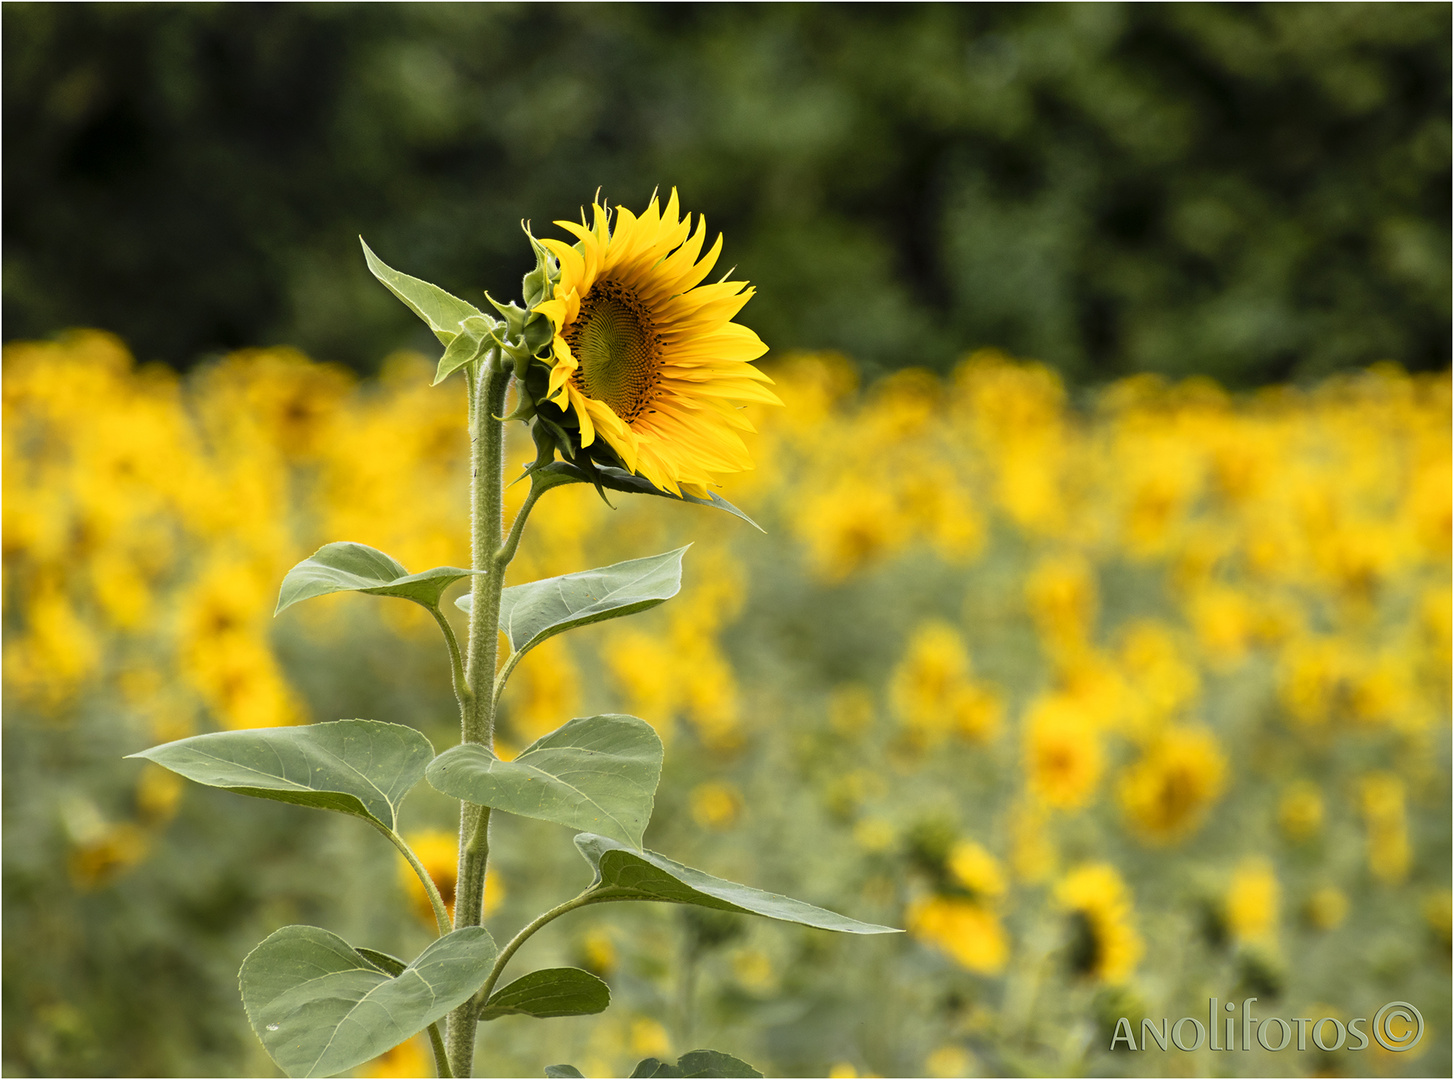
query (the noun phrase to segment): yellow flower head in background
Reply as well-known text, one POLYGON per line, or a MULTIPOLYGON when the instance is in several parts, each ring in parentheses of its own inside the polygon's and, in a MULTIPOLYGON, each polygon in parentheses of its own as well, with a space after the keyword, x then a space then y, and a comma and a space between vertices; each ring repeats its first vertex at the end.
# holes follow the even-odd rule
POLYGON ((655 197, 640 218, 618 206, 613 217, 604 205, 595 204, 593 223, 555 222, 578 238, 576 246, 550 239, 541 242, 560 262, 560 275, 552 298, 534 307, 548 318, 554 332, 547 400, 576 415, 583 449, 600 436, 628 468, 664 491, 705 496, 718 475, 752 468, 739 431, 753 429, 737 410, 745 402, 781 403, 763 384, 772 381, 750 364, 768 349, 752 330, 731 321, 755 291, 740 282, 701 283, 719 257, 721 238, 699 259, 707 231, 703 218, 692 231, 690 216, 680 217, 675 189, 662 212, 655 197))
POLYGON ((1271 944, 1276 933, 1280 895, 1280 889, 1272 864, 1264 858, 1251 856, 1244 859, 1233 874, 1225 899, 1225 911, 1228 928, 1236 940, 1256 944, 1271 944))
MULTIPOLYGON (((433 829, 408 834, 405 838, 435 883, 448 914, 453 919, 457 884, 458 843, 456 834, 433 829)), ((401 858, 398 863, 399 877, 412 903, 414 912, 421 922, 432 927, 436 924, 433 909, 423 885, 407 862, 401 858)), ((504 901, 505 890, 497 874, 491 872, 485 880, 484 913, 489 916, 504 901)))
POLYGON ((1124 881, 1112 866, 1101 863, 1080 866, 1066 876, 1056 889, 1056 898, 1060 905, 1077 917, 1077 927, 1081 932, 1073 943, 1072 965, 1078 972, 1111 984, 1122 984, 1130 977, 1144 950, 1144 945, 1132 922, 1134 914, 1129 891, 1124 881))
POLYGON ((1079 808, 1089 802, 1094 795, 1104 767, 1104 754, 1095 728, 1076 704, 1060 695, 1048 695, 1040 698, 1030 706, 1025 719, 1025 752, 1028 789, 1044 805, 1064 810, 1079 808))
POLYGON ((983 974, 995 974, 1003 969, 1009 954, 1009 940, 997 916, 978 903, 954 897, 935 896, 919 899, 911 904, 905 914, 905 924, 911 935, 931 944, 948 955, 962 967, 983 974))
POLYGON ((1223 790, 1226 772, 1226 759, 1212 733, 1203 728, 1168 729, 1154 740, 1143 757, 1122 774, 1119 794, 1125 814, 1145 837, 1157 843, 1178 840, 1195 829, 1223 790))

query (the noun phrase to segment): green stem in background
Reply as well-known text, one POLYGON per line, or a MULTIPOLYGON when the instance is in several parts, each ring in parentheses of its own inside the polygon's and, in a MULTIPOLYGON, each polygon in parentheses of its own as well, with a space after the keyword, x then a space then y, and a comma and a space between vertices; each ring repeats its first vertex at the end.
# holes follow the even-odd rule
MULTIPOLYGON (((462 742, 480 744, 492 752, 495 711, 494 683, 498 649, 498 618, 505 563, 502 559, 504 434, 501 417, 511 373, 500 365, 498 352, 494 352, 481 364, 477 386, 470 398, 471 476, 471 569, 484 572, 474 575, 464 684, 469 692, 462 702, 462 742)), ((454 928, 481 925, 484 888, 488 859, 489 810, 476 805, 462 802, 454 928)), ((450 1014, 447 1037, 448 1061, 454 1077, 472 1076, 477 1009, 471 1000, 450 1014)))
POLYGON ((388 829, 380 829, 404 856, 424 886, 434 912, 440 936, 448 934, 452 930, 446 907, 434 882, 419 858, 404 840, 395 831, 388 829))
POLYGON ((540 915, 517 933, 499 954, 489 975, 482 987, 473 998, 476 1014, 485 1005, 506 965, 520 947, 536 932, 555 919, 561 916, 595 901, 596 896, 588 889, 576 897, 559 905, 540 915))

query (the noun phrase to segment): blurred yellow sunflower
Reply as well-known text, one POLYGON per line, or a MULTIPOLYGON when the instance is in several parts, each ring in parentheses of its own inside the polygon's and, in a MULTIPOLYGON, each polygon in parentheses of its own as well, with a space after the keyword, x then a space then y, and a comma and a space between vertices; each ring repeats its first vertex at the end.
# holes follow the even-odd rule
POLYGON ((707 233, 703 217, 692 230, 690 216, 680 217, 675 189, 662 211, 655 196, 639 218, 620 205, 613 213, 596 203, 593 223, 555 222, 578 238, 576 245, 549 239, 540 242, 559 260, 560 274, 552 297, 533 309, 547 316, 554 331, 547 399, 577 418, 583 449, 601 437, 626 466, 662 490, 704 497, 719 475, 750 469, 752 464, 739 432, 754 430, 739 410, 746 402, 782 403, 764 384, 772 381, 750 364, 768 350, 756 333, 732 320, 755 291, 743 282, 701 284, 720 254, 721 238, 699 259, 707 233))

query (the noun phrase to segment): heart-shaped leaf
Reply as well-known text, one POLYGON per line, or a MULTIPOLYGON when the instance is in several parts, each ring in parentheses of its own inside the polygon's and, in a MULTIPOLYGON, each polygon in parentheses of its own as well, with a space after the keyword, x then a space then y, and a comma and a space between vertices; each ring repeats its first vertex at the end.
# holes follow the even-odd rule
POLYGON ((638 848, 652 811, 663 756, 662 741, 648 723, 631 716, 610 714, 572 720, 529 746, 510 762, 499 760, 480 744, 461 744, 441 754, 427 768, 429 783, 446 795, 521 816, 551 821, 572 828, 603 833, 638 848))
POLYGON ((442 344, 448 346, 461 332, 461 325, 466 319, 477 318, 492 322, 477 308, 430 283, 394 270, 377 257, 360 237, 368 268, 378 280, 430 327, 442 344))
POLYGON ((412 575, 396 559, 367 545, 350 542, 333 542, 325 545, 307 559, 294 566, 283 579, 275 615, 301 600, 342 591, 351 591, 410 599, 430 609, 437 609, 442 592, 453 583, 478 572, 456 567, 438 567, 412 575))
POLYGON ((436 940, 396 977, 390 977, 336 935, 313 926, 287 926, 268 937, 245 958, 239 976, 243 1002, 252 1027, 275 1062, 291 1077, 331 1076, 377 1056, 419 1032, 468 1000, 487 979, 497 952, 489 932, 480 927, 465 927, 436 940))
POLYGON ((610 987, 597 977, 578 968, 553 968, 531 972, 491 995, 479 1017, 481 1022, 507 1015, 524 1015, 539 1018, 594 1014, 603 1011, 610 1003, 610 987))
MULTIPOLYGON (((521 655, 541 642, 568 629, 653 608, 679 593, 684 547, 662 554, 514 586, 502 590, 499 627, 506 634, 516 655, 521 655)), ((472 606, 470 595, 457 598, 456 605, 468 612, 472 606)))
POLYGON ((595 899, 657 901, 688 904, 745 914, 752 914, 821 929, 858 934, 896 933, 895 928, 861 922, 798 900, 720 879, 683 865, 651 851, 634 851, 615 841, 599 835, 582 834, 575 837, 576 844, 597 875, 590 889, 595 899))
MULTIPOLYGON (((596 481, 604 488, 630 493, 651 495, 716 508, 729 513, 762 532, 766 532, 751 517, 731 503, 712 493, 703 498, 684 493, 679 496, 657 488, 644 478, 613 466, 595 465, 596 481)), ((570 482, 590 483, 594 480, 591 475, 569 462, 557 461, 537 471, 559 474, 569 478, 570 482)))
POLYGON ((649 1058, 639 1062, 631 1074, 631 1078, 717 1078, 761 1078, 763 1074, 744 1062, 730 1055, 715 1050, 696 1050, 682 1056, 674 1066, 655 1058, 649 1058))
POLYGON ((248 795, 357 815, 393 831, 402 799, 423 776, 435 753, 427 737, 412 727, 370 720, 354 719, 294 727, 214 732, 163 744, 129 756, 148 759, 198 783, 248 795))

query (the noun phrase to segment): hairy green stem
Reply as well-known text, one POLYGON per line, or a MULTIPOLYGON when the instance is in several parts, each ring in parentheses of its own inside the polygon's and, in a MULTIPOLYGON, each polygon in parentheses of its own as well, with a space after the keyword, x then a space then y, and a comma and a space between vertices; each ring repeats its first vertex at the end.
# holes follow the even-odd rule
POLYGON ((448 934, 451 929, 451 923, 444 903, 435 883, 421 861, 407 843, 397 833, 390 829, 380 829, 403 855, 424 886, 435 915, 438 929, 441 936, 448 934))
MULTIPOLYGON (((498 648, 498 618, 505 563, 502 559, 504 430, 501 414, 511 374, 498 366, 498 353, 493 353, 481 364, 478 382, 470 397, 472 569, 484 572, 474 575, 464 682, 469 692, 462 707, 462 742, 479 744, 492 752, 495 711, 494 682, 498 648)), ((488 860, 489 810, 473 804, 461 803, 460 846, 454 927, 477 926, 482 923, 484 885, 488 860)), ((470 1000, 450 1014, 447 1036, 448 1061, 454 1077, 472 1076, 477 1009, 470 1000)))
POLYGON ((482 987, 473 997, 476 1013, 484 1007, 506 965, 520 947, 536 932, 555 919, 594 901, 593 892, 589 889, 574 898, 559 905, 540 915, 520 930, 498 955, 491 971, 482 987))

